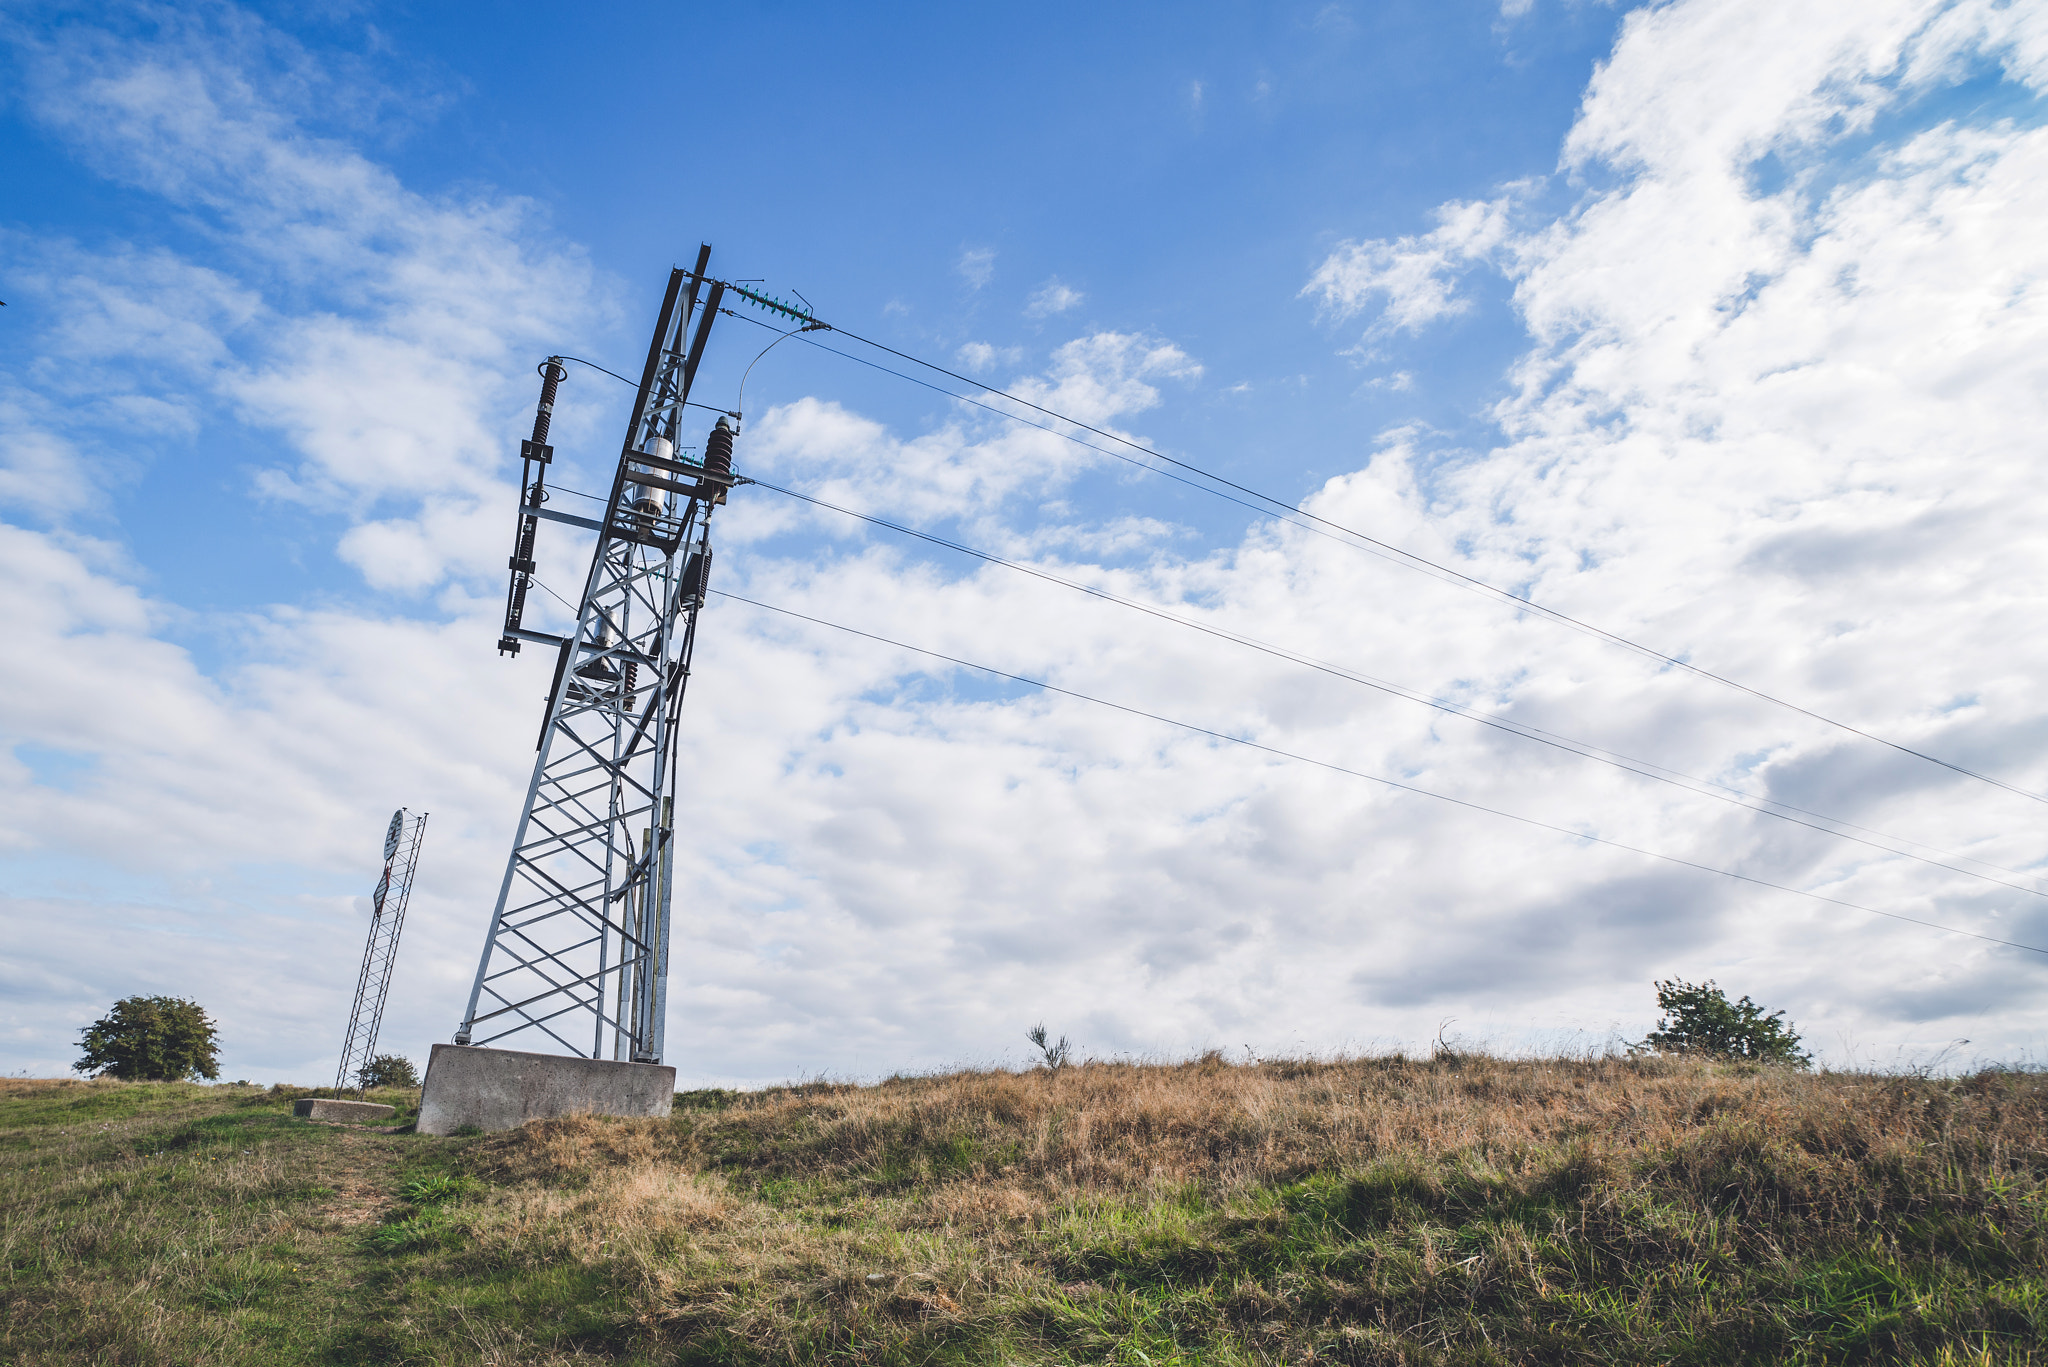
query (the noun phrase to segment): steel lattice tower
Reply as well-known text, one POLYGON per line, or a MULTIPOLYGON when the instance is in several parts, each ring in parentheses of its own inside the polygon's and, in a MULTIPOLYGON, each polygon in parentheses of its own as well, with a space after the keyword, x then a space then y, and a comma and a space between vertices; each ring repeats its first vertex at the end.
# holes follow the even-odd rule
POLYGON ((373 895, 372 918, 336 1083, 336 1090, 360 1090, 361 1071, 374 1056, 407 904, 417 865, 427 814, 412 814, 401 808, 393 814, 384 844, 384 870, 373 895))
POLYGON ((533 439, 524 443, 521 503, 502 651, 516 654, 522 641, 557 646, 557 664, 534 769, 457 1044, 559 1049, 584 1057, 656 1064, 662 1057, 670 921, 675 737, 711 555, 708 521, 731 485, 732 426, 721 416, 706 441, 702 461, 689 460, 676 444, 683 412, 725 285, 705 278, 708 245, 692 271, 672 271, 603 516, 594 520, 546 509, 547 434, 562 358, 545 361, 533 439), (571 638, 529 631, 521 623, 538 523, 544 519, 596 531, 597 539, 571 638))

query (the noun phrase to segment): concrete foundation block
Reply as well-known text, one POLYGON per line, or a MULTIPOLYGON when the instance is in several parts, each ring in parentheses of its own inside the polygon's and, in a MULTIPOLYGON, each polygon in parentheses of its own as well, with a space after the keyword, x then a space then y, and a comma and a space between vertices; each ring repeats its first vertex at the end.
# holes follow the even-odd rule
POLYGON ((515 1128, 531 1120, 581 1114, 628 1117, 667 1117, 672 1111, 676 1068, 663 1065, 627 1063, 438 1043, 432 1047, 417 1130, 422 1134, 449 1135, 467 1126, 492 1131, 515 1128))
POLYGON ((396 1112, 394 1107, 382 1104, 334 1099, 304 1098, 294 1102, 294 1116, 325 1121, 365 1124, 389 1118, 396 1112))

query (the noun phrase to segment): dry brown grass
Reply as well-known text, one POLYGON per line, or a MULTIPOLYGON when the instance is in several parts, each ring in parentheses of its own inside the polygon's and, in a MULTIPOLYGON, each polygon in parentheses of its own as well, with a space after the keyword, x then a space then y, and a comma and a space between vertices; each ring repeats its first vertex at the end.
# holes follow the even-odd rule
MULTIPOLYGON (((974 1189, 953 1193, 961 1208, 1018 1217, 1071 1193, 1194 1185, 1212 1197, 1392 1158, 1478 1157, 1508 1173, 1562 1145, 1580 1145, 1590 1164, 1609 1156, 1664 1150, 1681 1168, 1703 1135, 1724 1143, 1741 1135, 1834 1162, 1904 1160, 1937 1139, 1973 1164, 2036 1163, 2042 1156, 2048 1087, 2031 1075, 1989 1073, 1957 1082, 1854 1074, 1813 1074, 1677 1059, 1520 1062, 1468 1056, 1423 1063, 1399 1058, 1233 1066, 1214 1058, 1177 1065, 1094 1064, 1051 1072, 971 1072, 893 1080, 874 1087, 810 1086, 766 1092, 728 1111, 667 1123, 558 1121, 482 1142, 475 1160, 503 1177, 575 1180, 579 1170, 624 1162, 685 1161, 771 1178, 865 1183, 877 1189, 930 1180, 974 1189)), ((1813 1195, 1825 1191, 1827 1162, 1819 1163, 1813 1195)))
POLYGON ((1723 1293, 1798 1285, 1820 1306, 1837 1263, 1876 1237, 1876 1276, 1945 1275, 1912 1259, 1973 1221, 2004 1231, 1977 1251, 1995 1289, 1970 1308, 1904 1290, 1879 1307, 1848 1269, 1844 1303, 1813 1310, 1804 1361, 1836 1361, 1827 1345, 1933 1339, 1932 1352, 2030 1361, 2041 1307, 2013 1300, 2014 1275, 2039 1277, 2048 1155, 2048 1085, 2032 1075, 1990 1073, 1963 1080, 1813 1074, 1676 1059, 1518 1062, 1468 1056, 1230 1065, 1214 1057, 1177 1065, 1100 1064, 1020 1074, 988 1071, 776 1090, 667 1122, 561 1120, 478 1141, 465 1161, 508 1192, 471 1227, 478 1248, 564 1249, 630 1283, 643 1320, 709 1357, 792 1361, 827 1351, 875 1362, 970 1343, 1029 1359, 1102 1349, 1167 1301, 1217 1360, 1488 1361, 1484 1343, 1539 1314, 1579 1322, 1548 1360, 1627 1360, 1627 1333, 1724 1346, 1672 1357, 1730 1361, 1725 1344, 1797 1341, 1798 1315, 1722 1333, 1710 1303, 1723 1293), (1598 1302, 1601 1283, 1626 1273, 1669 1283, 1633 1287, 1642 1323, 1598 1302), (1442 1341, 1425 1353, 1400 1321, 1433 1317, 1442 1341), (615 1233, 603 1247, 565 1232, 583 1219, 615 1233), (1971 1347, 1952 1326, 1997 1327, 1971 1347))
POLYGON ((1231 1066, 1221 1059, 900 1078, 872 1087, 817 1085, 697 1097, 666 1121, 562 1120, 470 1140, 340 1131, 290 1121, 281 1094, 81 1083, 0 1084, 6 1294, 0 1298, 0 1361, 26 1363, 517 1362, 980 1363, 2048 1362, 2048 1078, 1998 1071, 1960 1079, 1809 1074, 1681 1060, 1510 1061, 1450 1056, 1231 1066))

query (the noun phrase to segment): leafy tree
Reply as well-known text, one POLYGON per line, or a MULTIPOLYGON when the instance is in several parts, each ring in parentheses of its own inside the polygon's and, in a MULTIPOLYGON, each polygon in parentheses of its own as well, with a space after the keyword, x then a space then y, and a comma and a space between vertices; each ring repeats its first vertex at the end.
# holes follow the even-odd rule
POLYGON ((358 1071, 358 1087, 363 1090, 382 1088, 413 1088, 420 1085, 418 1075, 413 1064, 402 1055, 376 1055, 358 1071))
POLYGON ((133 996, 115 1003, 109 1014, 82 1032, 83 1059, 74 1065, 74 1070, 91 1075, 110 1074, 124 1080, 181 1080, 196 1076, 212 1080, 218 1077, 216 1027, 197 1002, 164 996, 133 996))
POLYGON ((1675 980, 1655 982, 1659 1008, 1666 1014, 1639 1047, 1662 1053, 1697 1053, 1737 1059, 1784 1064, 1803 1069, 1811 1064, 1811 1055, 1799 1048, 1801 1036, 1783 1019, 1784 1010, 1767 1013, 1748 996, 1732 1003, 1713 980, 1697 985, 1675 980))

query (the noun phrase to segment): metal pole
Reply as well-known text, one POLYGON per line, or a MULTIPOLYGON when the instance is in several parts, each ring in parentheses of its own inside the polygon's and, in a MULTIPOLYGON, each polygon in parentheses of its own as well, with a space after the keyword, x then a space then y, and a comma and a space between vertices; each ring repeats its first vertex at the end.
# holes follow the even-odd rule
POLYGON ((395 967, 395 959, 423 838, 426 814, 410 814, 402 808, 393 814, 384 845, 385 866, 373 896, 373 911, 337 1075, 336 1090, 362 1092, 361 1073, 373 1057, 395 967))

